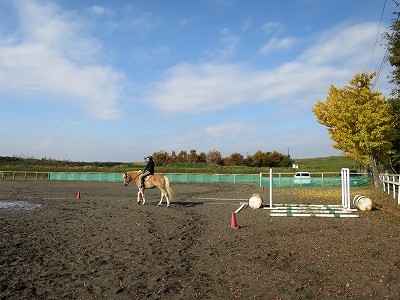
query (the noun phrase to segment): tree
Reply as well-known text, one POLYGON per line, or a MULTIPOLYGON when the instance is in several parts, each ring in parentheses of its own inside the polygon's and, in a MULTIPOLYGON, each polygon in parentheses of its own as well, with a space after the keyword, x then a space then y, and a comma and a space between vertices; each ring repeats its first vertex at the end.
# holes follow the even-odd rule
POLYGON ((391 168, 396 172, 400 172, 400 22, 399 15, 400 17, 400 12, 393 12, 398 17, 392 20, 391 30, 391 34, 387 33, 383 34, 388 42, 387 46, 388 54, 387 59, 391 65, 392 69, 390 77, 390 81, 394 86, 391 93, 391 98, 389 101, 391 105, 392 111, 392 115, 395 119, 395 124, 393 144, 393 153, 391 156, 391 168))
POLYGON ((400 38, 400 22, 399 15, 400 17, 400 12, 394 12, 395 15, 397 15, 397 18, 392 20, 391 28, 392 32, 390 35, 387 31, 384 35, 388 42, 387 47, 388 53, 387 59, 393 68, 391 72, 390 78, 390 82, 395 84, 394 88, 393 88, 391 93, 394 98, 399 99, 400 97, 400 38))
POLYGON ((251 165, 255 167, 260 167, 264 166, 265 160, 265 154, 260 150, 258 150, 252 157, 252 161, 251 165))
POLYGON ((176 161, 177 156, 175 151, 173 149, 170 156, 170 161, 171 163, 175 163, 176 161))
POLYGON ((290 158, 290 155, 286 155, 288 156, 284 156, 284 157, 280 164, 280 167, 291 167, 294 161, 290 158))
POLYGON ((266 153, 266 161, 265 165, 268 167, 279 167, 285 156, 283 154, 276 151, 272 152, 270 152, 266 153))
POLYGON ((180 162, 183 163, 187 162, 187 158, 188 156, 186 151, 183 150, 181 151, 180 152, 176 158, 176 162, 180 162))
POLYGON ((394 119, 395 129, 394 128, 393 139, 393 152, 391 156, 390 162, 390 166, 392 170, 398 173, 400 172, 400 99, 392 99, 388 102, 391 104, 391 113, 394 119))
POLYGON ((375 72, 371 74, 365 73, 359 73, 350 81, 350 85, 339 88, 331 86, 325 103, 320 101, 315 105, 313 111, 319 123, 327 127, 332 139, 335 143, 333 147, 340 150, 345 154, 366 165, 371 169, 375 186, 380 188, 379 170, 377 165, 387 160, 392 148, 392 138, 394 127, 393 119, 390 110, 389 104, 380 92, 371 90, 371 80, 376 76, 375 72))
POLYGON ((197 163, 199 162, 199 158, 197 154, 197 151, 195 150, 190 150, 190 152, 188 156, 187 161, 190 163, 197 163))
POLYGON ((206 163, 207 161, 207 157, 205 152, 201 152, 198 156, 199 162, 202 163, 206 163))
POLYGON ((161 150, 161 151, 153 153, 153 157, 156 165, 158 166, 162 166, 166 165, 170 162, 170 158, 168 152, 164 151, 166 150, 161 150))
POLYGON ((231 165, 238 166, 243 165, 243 161, 244 157, 239 153, 232 153, 227 159, 226 157, 225 164, 227 165, 231 165))
POLYGON ((222 165, 223 163, 223 161, 221 153, 215 149, 214 150, 210 150, 207 155, 207 163, 211 163, 219 165, 222 165))
POLYGON ((247 153, 246 158, 243 159, 243 164, 246 166, 250 167, 252 164, 252 157, 251 155, 247 153))

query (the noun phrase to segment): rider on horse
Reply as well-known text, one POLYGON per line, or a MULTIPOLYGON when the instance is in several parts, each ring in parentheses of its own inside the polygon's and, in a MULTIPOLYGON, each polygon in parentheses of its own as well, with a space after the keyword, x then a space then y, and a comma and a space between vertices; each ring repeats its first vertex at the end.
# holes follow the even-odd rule
POLYGON ((152 156, 151 155, 147 157, 144 158, 149 160, 145 168, 140 176, 141 182, 141 188, 143 189, 147 188, 145 186, 144 180, 145 182, 145 177, 149 175, 153 175, 154 173, 155 164, 152 156))

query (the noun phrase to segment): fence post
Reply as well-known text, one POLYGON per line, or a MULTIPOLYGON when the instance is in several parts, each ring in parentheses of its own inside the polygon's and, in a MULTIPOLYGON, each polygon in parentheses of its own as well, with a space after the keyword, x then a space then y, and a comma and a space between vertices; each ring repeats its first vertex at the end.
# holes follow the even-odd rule
POLYGON ((400 176, 399 174, 399 178, 398 193, 398 205, 400 205, 400 176))
POLYGON ((269 173, 270 179, 270 192, 269 190, 270 196, 270 209, 272 209, 273 203, 273 176, 272 167, 270 170, 270 175, 269 173))
POLYGON ((387 192, 390 196, 390 184, 389 175, 386 175, 387 188, 387 192))
POLYGON ((381 180, 383 188, 383 191, 386 192, 385 180, 385 176, 383 174, 379 175, 381 176, 381 180))

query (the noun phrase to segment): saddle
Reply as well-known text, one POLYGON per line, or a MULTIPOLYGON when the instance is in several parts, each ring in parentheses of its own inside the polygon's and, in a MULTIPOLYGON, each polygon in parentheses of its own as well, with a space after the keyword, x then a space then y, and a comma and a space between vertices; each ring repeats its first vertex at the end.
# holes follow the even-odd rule
POLYGON ((143 181, 143 183, 141 183, 141 187, 142 189, 146 189, 147 188, 146 185, 146 181, 149 181, 147 180, 155 174, 148 174, 150 175, 146 175, 143 181))

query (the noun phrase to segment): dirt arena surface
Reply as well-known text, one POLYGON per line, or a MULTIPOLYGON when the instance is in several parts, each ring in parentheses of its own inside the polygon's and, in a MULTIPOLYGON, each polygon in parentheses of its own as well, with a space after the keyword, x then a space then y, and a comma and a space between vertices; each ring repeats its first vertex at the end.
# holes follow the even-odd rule
MULTIPOLYGON (((246 208, 236 215, 240 229, 229 228, 232 213, 240 206, 240 200, 212 200, 203 198, 245 199, 258 192, 266 200, 269 191, 261 191, 256 185, 206 184, 172 184, 176 197, 170 208, 157 206, 160 194, 157 190, 146 191, 147 205, 136 205, 136 188, 132 186, 125 187, 120 183, 90 182, 4 181, 0 182, 0 203, 21 201, 40 206, 28 211, 18 208, 0 208, 0 299, 7 299, 344 299, 400 299, 400 218, 396 200, 377 193, 375 201, 380 205, 380 210, 360 213, 360 218, 306 218, 270 217, 267 210, 246 208), (77 190, 81 192, 81 200, 76 199, 77 190)), ((288 203, 306 202, 315 203, 327 200, 290 191, 278 192, 277 200, 288 203)), ((341 204, 339 197, 336 202, 331 204, 341 204)))

